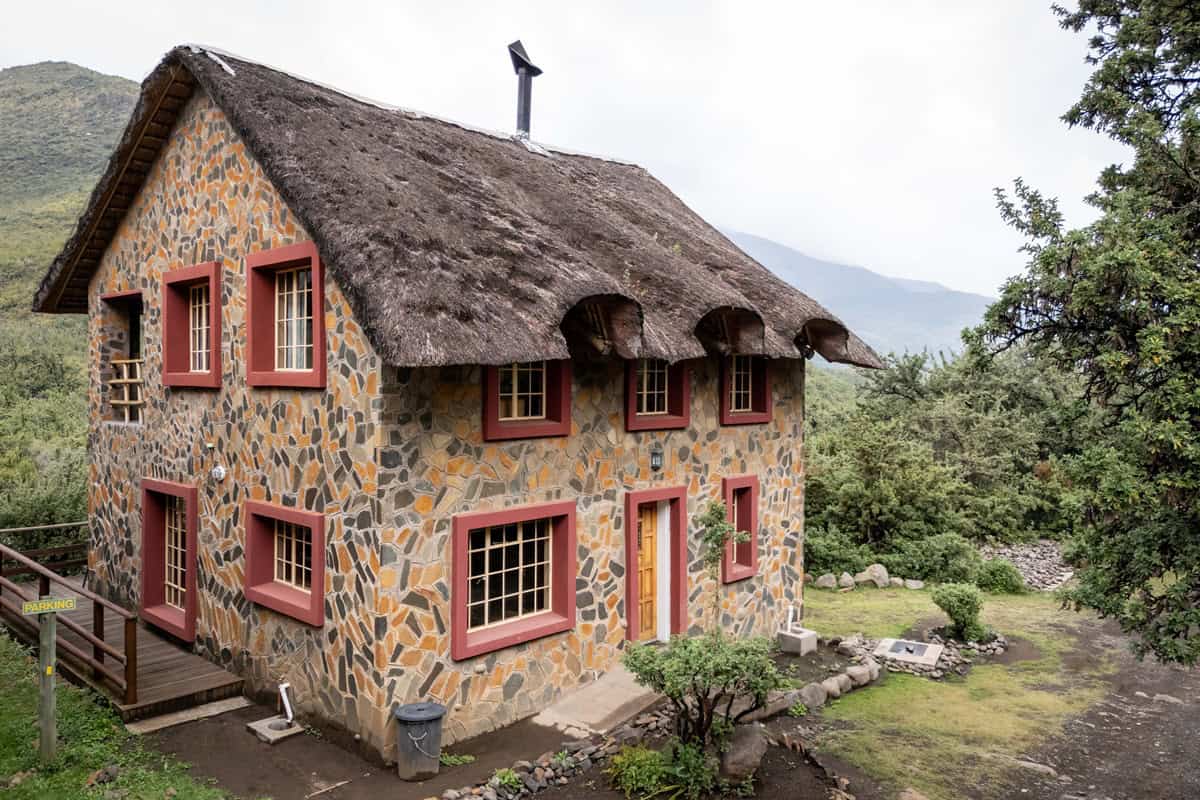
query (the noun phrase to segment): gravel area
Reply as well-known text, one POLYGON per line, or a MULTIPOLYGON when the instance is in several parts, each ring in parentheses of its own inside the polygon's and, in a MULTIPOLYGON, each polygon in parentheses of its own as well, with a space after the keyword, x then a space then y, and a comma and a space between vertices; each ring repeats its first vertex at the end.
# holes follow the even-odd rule
POLYGON ((1040 540, 1036 542, 1026 544, 991 546, 985 545, 980 548, 982 555, 986 558, 1003 558, 1013 563, 1024 578, 1027 585, 1031 588, 1043 591, 1051 591, 1058 588, 1068 581, 1073 575, 1071 567, 1063 561, 1060 546, 1056 541, 1040 540))

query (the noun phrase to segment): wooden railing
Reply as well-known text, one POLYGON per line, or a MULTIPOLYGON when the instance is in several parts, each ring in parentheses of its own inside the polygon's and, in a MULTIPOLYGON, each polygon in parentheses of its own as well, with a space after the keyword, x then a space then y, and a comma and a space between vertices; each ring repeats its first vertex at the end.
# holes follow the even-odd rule
MULTIPOLYGON (((81 567, 86 566, 89 547, 87 521, 26 527, 0 529, 0 545, 8 546, 48 569, 61 575, 81 571, 81 567), (75 536, 70 535, 72 531, 77 532, 75 536)), ((0 577, 10 577, 33 574, 32 570, 24 566, 7 564, 4 558, 0 558, 0 577)))
MULTIPOLYGON (((19 584, 0 574, 0 605, 21 620, 21 602, 51 595, 51 584, 56 584, 92 603, 92 631, 88 630, 64 614, 58 616, 57 650, 74 658, 84 669, 89 669, 96 680, 106 679, 116 685, 126 705, 137 703, 137 615, 85 589, 73 581, 54 572, 22 553, 6 545, 0 544, 0 564, 14 562, 23 574, 32 574, 37 576, 37 593, 33 592, 32 581, 19 584), (105 640, 106 612, 114 615, 122 622, 124 635, 123 652, 105 640), (64 638, 65 631, 70 631, 92 646, 90 654, 64 638), (119 672, 108 667, 107 658, 122 666, 119 672)), ((6 567, 3 574, 16 574, 16 569, 10 570, 6 567)))
POLYGON ((114 359, 110 361, 115 374, 109 379, 110 395, 110 404, 117 419, 126 422, 140 422, 142 418, 142 410, 145 401, 143 392, 142 359, 114 359))

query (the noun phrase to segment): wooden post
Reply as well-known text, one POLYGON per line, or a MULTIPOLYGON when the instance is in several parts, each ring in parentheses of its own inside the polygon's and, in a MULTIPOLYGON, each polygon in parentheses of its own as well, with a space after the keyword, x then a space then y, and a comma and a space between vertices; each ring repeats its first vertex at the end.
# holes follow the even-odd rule
POLYGON ((41 574, 43 575, 39 575, 39 597, 46 597, 50 595, 50 581, 47 575, 41 574))
MULTIPOLYGON (((104 640, 105 636, 105 631, 104 608, 102 604, 93 601, 92 605, 93 617, 93 633, 99 640, 104 640)), ((98 645, 93 645, 93 658, 95 662, 93 669, 93 674, 96 679, 100 679, 103 676, 99 665, 103 663, 104 659, 104 650, 98 645)))
POLYGON ((127 617, 124 623, 124 644, 126 661, 125 666, 125 679, 126 683, 124 701, 127 706, 137 703, 137 617, 127 617))
POLYGON ((57 750, 55 685, 56 653, 56 614, 51 612, 38 615, 40 636, 39 657, 40 670, 39 675, 39 757, 44 764, 54 760, 57 750))

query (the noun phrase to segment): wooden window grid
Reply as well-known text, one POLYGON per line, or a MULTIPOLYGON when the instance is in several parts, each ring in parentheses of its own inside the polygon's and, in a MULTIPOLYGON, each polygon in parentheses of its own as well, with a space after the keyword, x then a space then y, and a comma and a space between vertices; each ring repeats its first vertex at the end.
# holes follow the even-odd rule
POLYGON ((163 506, 164 514, 164 600, 166 604, 182 611, 185 607, 187 595, 187 562, 186 558, 187 532, 186 501, 179 496, 167 495, 163 506))
POLYGON ((666 415, 669 409, 669 364, 663 359, 640 359, 638 363, 637 384, 637 414, 642 415, 666 415))
POLYGON ((546 400, 547 366, 545 361, 525 363, 513 363, 499 368, 499 420, 506 421, 546 419, 546 400))
POLYGON ((275 366, 277 370, 311 370, 313 366, 313 316, 312 271, 309 266, 275 272, 276 315, 275 336, 275 366))
POLYGON ((754 357, 749 355, 734 355, 732 359, 729 391, 730 391, 729 405, 730 411, 736 413, 749 412, 754 410, 753 383, 753 375, 754 357))
POLYGON ((308 527, 276 519, 274 523, 275 565, 274 577, 276 581, 304 591, 311 591, 312 583, 312 532, 308 527))
POLYGON ((552 577, 551 541, 552 521, 548 517, 497 526, 471 530, 469 534, 468 630, 476 630, 543 612, 550 608, 552 577))
POLYGON ((144 398, 142 370, 143 360, 139 358, 130 358, 126 359, 112 359, 110 363, 113 369, 113 377, 109 379, 110 401, 116 420, 128 423, 140 423, 145 402, 144 398))
POLYGON ((208 372, 210 368, 210 325, 209 314, 210 292, 208 282, 189 286, 189 368, 191 372, 208 372))

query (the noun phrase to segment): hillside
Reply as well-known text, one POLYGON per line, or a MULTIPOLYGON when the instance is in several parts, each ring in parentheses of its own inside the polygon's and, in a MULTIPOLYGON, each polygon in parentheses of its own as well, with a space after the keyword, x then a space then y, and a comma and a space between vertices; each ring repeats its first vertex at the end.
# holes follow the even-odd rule
POLYGON ((726 231, 727 235, 741 248, 785 280, 812 296, 840 317, 846 324, 880 352, 959 350, 961 329, 978 323, 991 299, 984 296, 955 291, 933 282, 885 277, 864 268, 819 260, 767 239, 735 231, 726 231))
POLYGON ((85 320, 81 317, 35 315, 29 310, 36 284, 70 232, 80 210, 111 153, 136 100, 138 84, 65 63, 51 62, 0 70, 0 527, 82 518, 85 474, 86 409, 84 399, 85 320))

